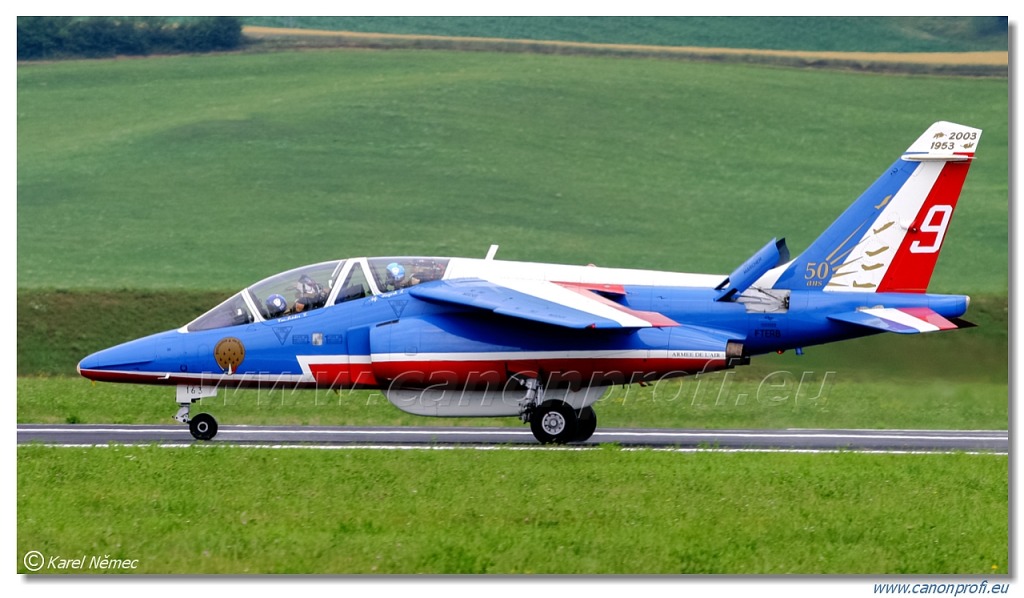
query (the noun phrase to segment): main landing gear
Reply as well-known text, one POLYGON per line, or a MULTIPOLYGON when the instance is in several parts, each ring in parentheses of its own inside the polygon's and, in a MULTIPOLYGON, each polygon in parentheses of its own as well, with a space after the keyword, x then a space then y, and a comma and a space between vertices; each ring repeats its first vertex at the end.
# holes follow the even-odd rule
POLYGON ((596 415, 592 407, 586 406, 578 410, 566 401, 560 400, 543 400, 543 389, 536 378, 526 380, 527 394, 522 403, 520 418, 529 423, 533 434, 538 441, 544 444, 564 444, 572 442, 583 442, 589 439, 596 430, 597 422, 596 415))
POLYGON ((190 417, 190 407, 191 403, 179 403, 180 407, 174 419, 180 422, 188 424, 190 432, 195 439, 200 440, 210 440, 217 434, 218 428, 218 424, 215 418, 208 413, 199 413, 194 417, 190 417))

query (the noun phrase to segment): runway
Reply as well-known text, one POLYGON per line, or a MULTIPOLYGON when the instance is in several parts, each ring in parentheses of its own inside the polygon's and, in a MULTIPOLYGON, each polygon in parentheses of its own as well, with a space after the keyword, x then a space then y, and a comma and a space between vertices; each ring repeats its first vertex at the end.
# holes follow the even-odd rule
MULTIPOLYGON (((473 427, 352 427, 223 425, 213 441, 203 442, 194 440, 185 425, 131 425, 97 424, 90 425, 18 424, 17 431, 18 444, 31 443, 66 446, 105 446, 111 443, 128 444, 154 444, 162 446, 217 445, 330 448, 360 447, 369 448, 452 448, 461 446, 475 448, 542 448, 527 428, 473 427)), ((1008 431, 787 429, 778 430, 621 429, 599 428, 589 441, 568 447, 595 447, 602 444, 615 443, 621 446, 684 450, 763 451, 977 452, 1009 454, 1008 431)))

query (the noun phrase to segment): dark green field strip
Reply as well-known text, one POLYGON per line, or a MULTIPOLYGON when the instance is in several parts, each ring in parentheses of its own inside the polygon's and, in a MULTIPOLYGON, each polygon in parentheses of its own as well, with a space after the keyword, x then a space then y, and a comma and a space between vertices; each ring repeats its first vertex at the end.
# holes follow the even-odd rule
MULTIPOLYGON (((230 295, 232 291, 62 291, 21 289, 17 296, 17 342, 19 375, 74 375, 77 363, 86 355, 128 340, 183 326, 230 295)), ((802 357, 769 355, 754 359, 754 368, 741 368, 735 371, 739 376, 760 377, 776 368, 843 372, 845 376, 858 379, 895 378, 970 380, 1006 382, 1008 369, 1008 315, 1006 297, 984 296, 974 298, 966 318, 979 325, 975 328, 942 333, 915 335, 911 338, 883 335, 822 347, 809 348, 802 357)))
POLYGON ((1001 455, 752 454, 627 452, 614 447, 586 452, 312 450, 195 447, 171 449, 116 446, 89 448, 18 447, 18 553, 78 556, 96 554, 138 562, 137 573, 428 573, 553 573, 684 574, 701 573, 990 574, 1008 572, 1008 459, 1001 455))
POLYGON ((166 330, 179 328, 229 296, 233 292, 173 291, 135 291, 131 290, 93 291, 21 290, 18 294, 17 321, 18 371, 20 375, 35 374, 74 374, 78 362, 88 354, 126 341, 166 330))

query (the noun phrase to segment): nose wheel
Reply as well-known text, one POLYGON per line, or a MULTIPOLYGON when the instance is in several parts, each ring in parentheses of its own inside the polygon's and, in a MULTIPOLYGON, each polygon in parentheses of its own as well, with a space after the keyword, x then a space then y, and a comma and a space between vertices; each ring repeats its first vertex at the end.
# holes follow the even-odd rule
POLYGON ((191 435, 198 440, 210 440, 217 434, 218 428, 217 422, 213 416, 207 413, 202 413, 198 414, 194 417, 190 417, 190 403, 180 403, 178 413, 173 417, 177 421, 188 424, 191 435))
POLYGON ((218 429, 218 425, 214 417, 207 413, 201 413, 190 419, 188 423, 190 432, 195 439, 200 440, 211 440, 217 433, 218 429))

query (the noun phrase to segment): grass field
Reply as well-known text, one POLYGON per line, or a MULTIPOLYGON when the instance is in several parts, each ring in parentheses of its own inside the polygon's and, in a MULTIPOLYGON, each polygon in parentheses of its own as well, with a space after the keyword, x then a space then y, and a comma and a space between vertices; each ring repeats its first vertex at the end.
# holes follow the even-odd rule
POLYGON ((704 272, 728 272, 772 236, 786 236, 793 251, 803 249, 933 121, 947 118, 984 128, 985 134, 931 286, 936 291, 1005 294, 1007 287, 1007 81, 883 76, 625 59, 398 51, 394 52, 318 52, 63 63, 22 67, 18 73, 18 288, 235 289, 294 265, 354 255, 423 254, 482 256, 490 243, 501 243, 501 258, 704 272))
POLYGON ((1009 565, 1007 458, 989 455, 735 454, 628 452, 612 447, 588 452, 284 450, 196 447, 173 450, 145 447, 67 449, 26 446, 18 449, 18 551, 58 555, 98 554, 138 562, 138 573, 671 573, 921 573, 1003 574, 1009 565))
MULTIPOLYGON (((41 63, 18 68, 18 422, 166 422, 175 408, 168 389, 97 384, 68 376, 80 356, 109 342, 181 325, 224 293, 295 265, 355 255, 424 254, 483 256, 489 243, 501 243, 501 258, 727 273, 771 237, 785 235, 794 252, 804 248, 933 121, 947 118, 986 130, 932 284, 934 292, 970 292, 976 329, 917 339, 870 339, 760 360, 733 379, 718 374, 697 392, 692 380, 649 389, 615 389, 597 408, 603 425, 714 427, 1007 427, 1008 81, 886 76, 633 59, 436 52, 317 52, 41 63), (838 374, 824 401, 799 401, 758 394, 761 379, 776 370, 838 374)), ((606 449, 589 452, 339 452, 129 448, 64 449, 18 448, 18 557, 28 551, 138 558, 145 572, 284 573, 400 572, 843 573, 1006 573, 1008 565, 1008 458, 988 455, 681 455, 606 449)), ((203 403, 224 423, 425 423, 402 414, 371 393, 336 395, 247 393, 203 403)))

